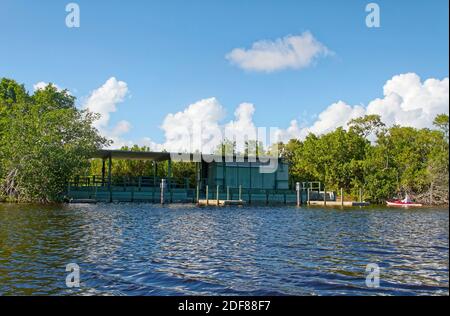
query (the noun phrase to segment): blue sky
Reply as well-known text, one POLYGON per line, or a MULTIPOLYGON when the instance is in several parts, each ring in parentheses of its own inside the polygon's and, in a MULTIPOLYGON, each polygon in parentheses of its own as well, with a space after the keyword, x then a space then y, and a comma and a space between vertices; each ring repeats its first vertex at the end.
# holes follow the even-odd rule
POLYGON ((423 80, 434 78, 441 80, 448 77, 449 48, 448 43, 448 1, 375 1, 380 6, 381 28, 368 28, 365 23, 367 1, 352 0, 344 1, 269 1, 265 0, 223 1, 75 1, 80 7, 80 28, 67 28, 65 24, 67 1, 0 0, 0 27, 3 31, 0 52, 0 77, 10 77, 24 84, 31 91, 37 82, 51 82, 68 89, 78 98, 80 107, 92 91, 100 87, 112 76, 126 83, 128 88, 127 98, 117 106, 117 111, 111 114, 110 127, 122 120, 130 122, 132 127, 125 137, 134 141, 147 136, 160 143, 164 141, 164 134, 160 127, 167 114, 182 111, 190 104, 206 98, 215 97, 227 112, 225 122, 233 119, 233 112, 242 101, 252 103, 256 110, 252 119, 256 125, 288 127, 292 119, 297 119, 300 125, 311 125, 320 113, 339 100, 353 106, 361 104, 365 106, 375 99, 383 97, 383 85, 394 76, 406 73, 415 73, 423 80), (333 53, 316 59, 307 67, 300 69, 289 68, 271 72, 245 70, 227 60, 226 55, 236 48, 249 49, 256 41, 280 39, 290 35, 299 35, 307 31, 333 53))

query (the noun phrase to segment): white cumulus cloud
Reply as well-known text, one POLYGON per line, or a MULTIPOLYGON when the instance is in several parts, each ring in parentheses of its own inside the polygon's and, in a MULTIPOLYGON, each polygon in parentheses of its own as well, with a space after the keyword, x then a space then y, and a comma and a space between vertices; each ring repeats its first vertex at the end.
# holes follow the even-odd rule
POLYGON ((235 119, 226 124, 225 128, 225 132, 227 136, 233 137, 238 137, 241 135, 245 135, 252 136, 251 139, 256 139, 256 127, 253 121, 253 115, 255 111, 255 106, 250 103, 241 103, 236 109, 234 113, 235 119))
POLYGON ((295 69, 300 69, 310 66, 318 57, 330 54, 331 52, 327 47, 315 39, 313 35, 309 32, 305 32, 300 35, 291 35, 271 41, 269 40, 263 40, 253 43, 251 49, 240 48, 236 48, 226 55, 226 58, 232 63, 245 70, 271 72, 288 68, 295 69))
MULTIPOLYGON (((449 78, 440 79, 430 78, 423 81, 416 73, 407 73, 394 76, 384 84, 382 97, 370 101, 365 105, 351 105, 341 100, 330 105, 318 115, 316 119, 307 125, 303 119, 300 127, 298 120, 292 120, 287 128, 280 127, 276 129, 276 139, 286 142, 291 138, 304 139, 310 132, 318 135, 329 132, 338 127, 347 128, 349 120, 369 114, 377 114, 381 116, 382 121, 391 126, 395 124, 419 128, 431 127, 436 114, 449 113, 449 78)), ((226 121, 226 109, 215 97, 200 100, 189 105, 184 109, 175 113, 169 113, 165 118, 161 126, 165 136, 164 142, 158 143, 149 138, 144 138, 137 142, 140 146, 144 145, 155 151, 190 152, 201 151, 205 153, 213 153, 225 138, 232 139, 239 141, 250 139, 261 139, 260 130, 254 121, 255 106, 251 103, 240 103, 235 110, 233 119, 226 121)), ((114 141, 114 148, 125 145, 130 146, 136 143, 122 137, 131 129, 131 124, 127 121, 120 121, 113 127, 109 126, 110 114, 117 110, 117 105, 123 101, 128 92, 128 88, 125 82, 118 81, 114 78, 110 78, 105 84, 92 92, 85 105, 90 111, 97 112, 105 116, 96 124, 101 133, 114 141)), ((265 141, 269 139, 270 128, 266 126, 265 137, 265 141)), ((242 143, 237 149, 243 151, 242 143)))
POLYGON ((342 101, 337 102, 332 104, 325 110, 319 114, 318 118, 311 127, 307 128, 308 131, 317 134, 321 134, 326 133, 331 131, 337 127, 342 126, 346 126, 348 122, 352 119, 366 115, 364 107, 360 106, 351 106, 342 101))
POLYGON ((124 100, 128 92, 128 87, 126 83, 122 81, 118 81, 115 77, 111 77, 100 87, 92 92, 86 101, 84 108, 88 109, 91 112, 98 113, 102 116, 94 123, 97 128, 103 128, 107 126, 109 122, 110 118, 110 114, 117 110, 117 104, 122 103, 124 100))
POLYGON ((220 136, 220 127, 219 122, 225 117, 225 110, 215 97, 201 100, 189 105, 185 110, 173 114, 171 113, 166 116, 161 127, 165 134, 165 142, 162 146, 169 151, 183 151, 194 152, 197 150, 212 152, 220 144, 222 140, 220 136))
MULTIPOLYGON (((312 123, 299 125, 297 120, 292 120, 287 128, 275 128, 275 139, 286 142, 293 138, 304 139, 310 132, 319 135, 329 132, 338 127, 348 128, 348 122, 352 119, 369 114, 378 114, 385 123, 389 126, 396 124, 418 128, 431 127, 436 114, 449 113, 449 79, 428 79, 422 82, 419 76, 413 73, 408 73, 395 76, 386 82, 383 89, 383 97, 371 101, 366 105, 350 105, 343 101, 338 101, 330 105, 320 113, 312 123)), ((216 98, 209 98, 191 104, 185 110, 172 114, 167 115, 162 125, 166 140, 162 145, 149 141, 151 148, 164 149, 171 151, 184 151, 193 152, 200 150, 206 153, 215 151, 224 138, 238 140, 238 151, 242 151, 245 140, 250 139, 261 139, 260 131, 252 118, 256 110, 254 105, 250 103, 240 103, 234 113, 234 119, 224 123, 225 109, 216 98), (195 126, 201 126, 201 134, 196 133, 195 126)), ((269 139, 270 128, 266 127, 265 136, 265 140, 269 139)))
POLYGON ((100 114, 100 118, 94 122, 94 126, 99 130, 102 135, 112 140, 113 140, 113 147, 116 148, 127 145, 132 145, 132 142, 122 139, 122 135, 127 133, 131 128, 131 124, 127 121, 123 120, 118 122, 113 128, 109 126, 111 114, 117 111, 118 104, 122 103, 129 92, 127 83, 123 81, 119 81, 115 77, 111 77, 100 87, 91 92, 83 107, 91 112, 100 114))
POLYGON ((367 110, 367 114, 378 114, 386 124, 390 125, 397 124, 404 126, 409 126, 418 128, 431 127, 435 116, 442 113, 449 113, 449 77, 442 80, 431 78, 422 82, 420 77, 414 73, 407 73, 395 76, 386 82, 383 89, 384 93, 384 97, 371 101, 368 105, 367 110))
POLYGON ((432 123, 437 114, 449 113, 449 78, 445 78, 441 80, 432 78, 426 80, 422 82, 420 77, 414 73, 407 73, 395 76, 386 82, 383 88, 383 97, 370 101, 367 106, 359 105, 349 105, 343 101, 339 101, 330 105, 318 115, 318 119, 309 126, 299 128, 295 120, 291 122, 291 126, 287 129, 281 129, 279 132, 280 137, 283 141, 287 141, 292 138, 304 139, 310 132, 319 135, 333 130, 338 127, 348 128, 347 124, 351 119, 370 114, 375 114, 380 115, 381 119, 387 126, 398 125, 418 128, 433 127, 432 123))
POLYGON ((35 91, 39 90, 44 89, 50 84, 54 87, 59 91, 60 91, 64 90, 59 86, 57 84, 40 81, 40 82, 37 83, 33 85, 33 87, 34 91, 35 91))

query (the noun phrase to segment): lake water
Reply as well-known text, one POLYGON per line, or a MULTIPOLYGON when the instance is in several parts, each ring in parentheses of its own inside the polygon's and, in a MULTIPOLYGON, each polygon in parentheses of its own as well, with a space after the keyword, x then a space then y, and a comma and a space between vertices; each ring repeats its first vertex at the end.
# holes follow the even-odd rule
POLYGON ((0 204, 0 294, 43 295, 89 294, 100 295, 449 295, 449 209, 396 209, 376 208, 339 210, 335 209, 279 207, 196 208, 190 205, 112 204, 46 206, 0 204), (66 266, 69 262, 80 265, 80 288, 67 288, 66 283, 66 266), (379 288, 366 287, 367 264, 377 264, 380 268, 379 288))

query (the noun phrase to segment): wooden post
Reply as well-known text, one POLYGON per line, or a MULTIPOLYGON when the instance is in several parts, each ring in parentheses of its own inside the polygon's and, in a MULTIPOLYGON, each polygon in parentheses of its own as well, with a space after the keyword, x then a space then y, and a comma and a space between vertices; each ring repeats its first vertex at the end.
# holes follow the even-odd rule
POLYGON ((196 201, 198 204, 199 200, 199 186, 197 182, 196 191, 196 201))
POLYGON ((168 161, 168 181, 167 183, 168 189, 171 193, 172 189, 171 191, 172 185, 171 185, 172 169, 172 164, 170 158, 168 161))
POLYGON ((112 180, 112 173, 111 175, 112 169, 112 157, 110 154, 108 161, 108 182, 109 198, 109 202, 112 202, 112 186, 111 182, 112 180))
POLYGON ((340 189, 341 201, 341 205, 343 208, 344 204, 344 197, 343 188, 340 189))
POLYGON ((105 184, 105 163, 106 161, 103 157, 102 162, 102 188, 105 184))
POLYGON ((310 205, 310 189, 308 186, 307 191, 307 204, 310 205))
POLYGON ((242 198, 242 185, 239 185, 239 199, 241 202, 242 198))
POLYGON ((251 198, 252 191, 252 164, 253 163, 249 162, 249 176, 250 174, 249 181, 249 188, 247 192, 248 192, 249 205, 250 203, 251 205, 252 197, 251 198))
POLYGON ((200 190, 201 188, 201 182, 202 178, 201 173, 201 167, 200 162, 196 162, 195 165, 195 177, 197 184, 199 187, 200 190))
POLYGON ((166 185, 166 179, 161 179, 161 183, 160 187, 161 187, 160 203, 163 204, 165 203, 165 198, 164 193, 166 185))
POLYGON ((296 182, 296 186, 297 202, 297 207, 300 207, 301 202, 300 201, 300 183, 298 182, 296 182))
POLYGON ((324 191, 324 206, 326 206, 326 189, 325 184, 323 189, 324 191))
POLYGON ((362 188, 359 188, 359 202, 361 203, 363 199, 362 196, 362 188))
POLYGON ((300 186, 300 191, 299 189, 300 193, 300 197, 299 195, 300 203, 300 207, 303 203, 303 198, 302 194, 303 192, 303 188, 301 184, 300 186))
MULTIPOLYGON (((222 173, 223 181, 222 181, 223 183, 222 184, 224 188, 227 183, 226 180, 226 167, 225 156, 223 162, 222 165, 223 166, 222 170, 223 168, 222 173)), ((224 157, 225 155, 223 152, 224 157)))
POLYGON ((219 187, 221 186, 217 185, 216 190, 216 201, 218 207, 219 205, 219 187))
POLYGON ((231 187, 227 186, 227 200, 230 200, 230 188, 231 187))
POLYGON ((207 185, 205 186, 206 194, 206 205, 209 205, 209 186, 207 185))
POLYGON ((154 189, 156 187, 156 183, 157 169, 157 162, 155 161, 153 161, 153 185, 154 189))

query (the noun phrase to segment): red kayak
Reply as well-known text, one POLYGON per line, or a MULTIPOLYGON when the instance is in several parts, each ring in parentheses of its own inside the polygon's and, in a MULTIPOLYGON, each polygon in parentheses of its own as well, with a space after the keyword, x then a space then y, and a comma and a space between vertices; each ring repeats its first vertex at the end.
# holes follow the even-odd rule
POLYGON ((410 207, 419 207, 423 206, 423 205, 419 203, 409 202, 404 202, 400 200, 396 200, 392 201, 386 201, 387 205, 390 206, 410 207))

